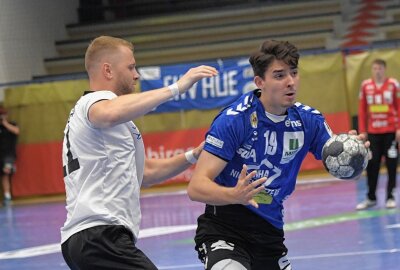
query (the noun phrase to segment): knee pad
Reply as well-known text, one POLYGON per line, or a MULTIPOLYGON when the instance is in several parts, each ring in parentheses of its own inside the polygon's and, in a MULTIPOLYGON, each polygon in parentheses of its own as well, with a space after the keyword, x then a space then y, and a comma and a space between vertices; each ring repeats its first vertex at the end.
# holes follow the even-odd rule
POLYGON ((249 270, 242 265, 242 264, 237 261, 230 259, 223 259, 212 266, 210 270, 249 270))

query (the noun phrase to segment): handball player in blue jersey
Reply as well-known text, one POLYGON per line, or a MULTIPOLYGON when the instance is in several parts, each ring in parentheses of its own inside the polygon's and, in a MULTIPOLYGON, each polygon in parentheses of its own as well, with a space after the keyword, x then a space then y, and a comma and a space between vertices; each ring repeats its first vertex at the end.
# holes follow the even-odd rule
POLYGON ((298 65, 299 55, 297 48, 288 42, 268 40, 263 43, 258 51, 252 54, 249 60, 254 72, 254 81, 258 89, 243 95, 236 101, 221 111, 212 124, 206 136, 206 141, 188 188, 190 199, 206 203, 205 213, 198 218, 198 227, 196 232, 195 241, 200 260, 205 264, 205 269, 216 270, 220 269, 235 270, 290 270, 291 264, 287 257, 287 249, 284 244, 283 217, 283 203, 295 189, 296 179, 302 162, 309 151, 320 161, 323 147, 332 133, 320 111, 295 101, 299 83, 298 65))

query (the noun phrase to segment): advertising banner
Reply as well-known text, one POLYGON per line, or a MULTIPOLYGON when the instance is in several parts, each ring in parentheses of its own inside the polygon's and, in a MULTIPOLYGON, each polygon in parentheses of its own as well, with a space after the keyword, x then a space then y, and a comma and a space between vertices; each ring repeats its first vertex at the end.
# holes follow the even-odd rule
MULTIPOLYGON (((210 78, 205 78, 196 83, 185 93, 161 105, 153 111, 157 113, 183 110, 204 110, 223 107, 234 101, 244 93, 255 89, 256 87, 253 81, 253 72, 247 58, 245 59, 221 60, 205 63, 204 64, 215 67, 219 72, 218 76, 210 78)), ((185 64, 165 66, 157 66, 140 68, 139 72, 141 75, 141 91, 146 91, 163 87, 173 84, 191 68, 198 65, 192 63, 190 64, 185 64)))

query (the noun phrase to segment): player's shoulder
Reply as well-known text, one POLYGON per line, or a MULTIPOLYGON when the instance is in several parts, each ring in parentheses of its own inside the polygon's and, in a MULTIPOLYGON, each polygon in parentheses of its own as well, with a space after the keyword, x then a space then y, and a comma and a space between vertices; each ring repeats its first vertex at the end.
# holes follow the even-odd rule
POLYGON ((398 89, 399 87, 399 81, 396 79, 392 77, 389 77, 388 79, 389 83, 394 84, 398 89))
POLYGON ((118 96, 113 92, 108 90, 101 90, 99 91, 85 91, 82 97, 82 99, 88 99, 86 100, 97 99, 112 99, 118 96))
POLYGON ((99 91, 85 91, 78 101, 77 104, 78 107, 82 107, 81 106, 85 107, 94 103, 101 100, 109 100, 114 98, 118 96, 117 95, 111 91, 106 90, 103 90, 99 91))
POLYGON ((245 94, 240 97, 235 101, 223 109, 221 113, 224 117, 233 118, 241 118, 246 115, 252 113, 256 108, 257 102, 255 102, 255 99, 258 99, 253 91, 245 94))
POLYGON ((289 109, 292 110, 300 115, 309 116, 318 116, 322 115, 320 111, 312 107, 305 104, 299 103, 301 102, 297 102, 289 109))
POLYGON ((372 78, 368 78, 368 79, 363 80, 361 84, 361 87, 363 87, 367 85, 374 83, 373 82, 372 78))

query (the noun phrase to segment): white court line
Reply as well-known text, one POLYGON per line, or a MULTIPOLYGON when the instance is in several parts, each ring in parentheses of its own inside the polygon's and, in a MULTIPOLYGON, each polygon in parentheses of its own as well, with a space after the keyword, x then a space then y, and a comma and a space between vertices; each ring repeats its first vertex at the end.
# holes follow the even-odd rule
POLYGON ((396 229, 400 228, 400 223, 397 224, 387 225, 386 228, 391 229, 396 229))
POLYGON ((37 256, 55 253, 61 252, 61 248, 60 243, 54 243, 56 244, 51 244, 38 246, 29 248, 25 248, 11 251, 3 252, 0 253, 0 260, 7 259, 11 259, 24 258, 37 256))
POLYGON ((203 270, 204 266, 204 265, 199 263, 197 264, 192 264, 180 265, 164 266, 157 266, 159 270, 176 269, 183 269, 194 268, 199 269, 199 267, 202 267, 203 270))
POLYGON ((354 256, 362 255, 379 254, 392 253, 396 253, 400 252, 400 249, 394 248, 396 249, 380 250, 360 251, 355 252, 337 253, 317 254, 313 255, 297 256, 292 257, 288 256, 290 260, 294 260, 313 259, 326 258, 335 257, 354 256))
MULTIPOLYGON (((299 260, 328 258, 337 257, 352 256, 369 255, 374 254, 395 253, 400 252, 400 249, 391 249, 389 250, 376 250, 357 252, 338 253, 324 254, 319 254, 302 256, 298 256, 290 257, 290 254, 287 258, 291 261, 299 260)), ((198 264, 176 265, 162 266, 158 266, 159 270, 176 269, 181 269, 196 268, 204 266, 200 263, 198 264)))
MULTIPOLYGON (((24 258, 61 252, 61 248, 60 243, 55 243, 53 244, 43 245, 34 247, 26 248, 4 252, 0 252, 0 260, 5 259, 11 259, 24 258)), ((152 228, 142 229, 139 234, 139 238, 145 238, 175 233, 188 231, 195 230, 198 226, 195 224, 190 224, 188 225, 170 226, 156 227, 152 228)))

